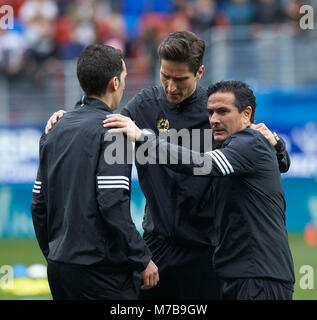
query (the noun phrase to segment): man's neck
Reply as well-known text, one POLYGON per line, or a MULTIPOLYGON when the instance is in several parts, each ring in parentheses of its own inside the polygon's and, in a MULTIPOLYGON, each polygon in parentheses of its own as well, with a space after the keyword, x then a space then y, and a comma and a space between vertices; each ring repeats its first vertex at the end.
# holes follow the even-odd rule
POLYGON ((96 99, 97 99, 103 102, 112 110, 117 109, 113 106, 113 102, 111 98, 106 95, 102 96, 98 96, 90 95, 89 97, 96 99))

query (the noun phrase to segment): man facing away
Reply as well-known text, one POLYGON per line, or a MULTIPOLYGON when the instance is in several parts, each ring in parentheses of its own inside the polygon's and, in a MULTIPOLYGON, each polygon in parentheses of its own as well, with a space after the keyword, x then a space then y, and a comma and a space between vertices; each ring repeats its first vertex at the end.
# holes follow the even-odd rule
POLYGON ((54 128, 48 135, 42 135, 40 142, 40 160, 38 172, 33 191, 31 210, 36 235, 41 249, 48 263, 48 279, 53 299, 98 299, 102 300, 123 299, 137 299, 140 283, 134 282, 133 273, 140 272, 144 280, 143 289, 149 289, 158 283, 158 269, 151 259, 152 255, 150 251, 136 229, 130 215, 130 178, 131 164, 107 164, 104 158, 106 149, 110 142, 104 138, 108 131, 102 127, 102 120, 118 106, 124 90, 127 71, 120 51, 109 46, 93 45, 86 48, 79 57, 77 68, 77 76, 85 95, 76 105, 54 128))
POLYGON ((221 280, 221 293, 223 299, 237 300, 241 299, 282 300, 291 300, 294 284, 294 269, 285 222, 285 211, 286 207, 279 166, 274 148, 260 132, 251 129, 256 107, 256 100, 252 91, 247 85, 239 81, 223 81, 210 86, 208 90, 208 102, 207 107, 211 129, 215 140, 220 144, 220 148, 201 154, 176 145, 170 144, 146 130, 141 131, 130 119, 121 115, 109 115, 105 126, 116 126, 120 129, 111 129, 110 132, 122 132, 128 134, 130 139, 139 140, 138 144, 147 144, 148 156, 159 163, 160 158, 167 156, 169 160, 166 164, 170 169, 190 175, 206 174, 212 187, 213 210, 215 217, 215 225, 219 236, 213 259, 215 269, 221 280), (182 160, 184 156, 192 161, 186 164, 182 160))

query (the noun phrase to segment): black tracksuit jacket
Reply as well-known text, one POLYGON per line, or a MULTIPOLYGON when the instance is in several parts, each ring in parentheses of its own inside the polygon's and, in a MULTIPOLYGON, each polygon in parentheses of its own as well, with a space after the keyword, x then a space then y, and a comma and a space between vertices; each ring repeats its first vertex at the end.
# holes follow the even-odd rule
MULTIPOLYGON (((131 165, 125 164, 106 164, 104 157, 105 150, 112 142, 104 139, 107 130, 102 126, 102 122, 111 111, 109 107, 97 99, 86 97, 80 102, 58 122, 48 134, 41 137, 40 144, 40 160, 37 178, 34 185, 31 209, 34 226, 38 241, 44 255, 49 261, 85 265, 92 265, 101 264, 111 267, 141 271, 145 269, 152 255, 137 230, 130 216, 130 183, 131 165)), ((124 138, 126 144, 128 139, 124 138)))
POLYGON ((202 154, 174 145, 169 144, 152 134, 148 136, 148 153, 152 159, 158 161, 157 155, 166 153, 172 164, 167 164, 172 170, 189 175, 198 174, 192 171, 199 168, 199 174, 204 174, 208 177, 212 188, 213 210, 215 214, 215 224, 220 237, 214 253, 214 266, 219 277, 224 279, 255 278, 268 278, 278 280, 293 285, 295 280, 292 255, 289 246, 285 220, 285 212, 286 206, 279 165, 276 156, 276 151, 268 141, 261 133, 249 128, 233 133, 219 148, 202 154), (189 164, 183 164, 178 160, 182 154, 189 154, 191 160, 189 164))

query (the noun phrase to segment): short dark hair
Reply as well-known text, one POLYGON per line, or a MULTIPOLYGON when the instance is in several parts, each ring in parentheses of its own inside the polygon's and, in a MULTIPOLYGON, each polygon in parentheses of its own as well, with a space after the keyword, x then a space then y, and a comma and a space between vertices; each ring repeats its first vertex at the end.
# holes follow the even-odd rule
POLYGON ((190 71, 196 74, 203 62, 203 58, 205 50, 205 42, 200 38, 193 33, 189 31, 177 31, 168 35, 161 43, 158 48, 158 55, 160 59, 172 61, 183 62, 189 63, 188 64, 190 71))
POLYGON ((238 109, 240 113, 244 110, 249 106, 253 107, 252 108, 252 112, 250 120, 254 124, 254 117, 257 104, 256 99, 253 92, 247 84, 241 81, 221 81, 209 86, 208 89, 208 97, 213 94, 220 92, 232 92, 235 97, 235 105, 238 109))
POLYGON ((122 62, 123 56, 121 51, 110 46, 98 44, 94 44, 87 47, 80 55, 77 64, 77 76, 81 87, 87 96, 92 95, 100 96, 105 93, 109 82, 115 76, 119 77, 123 70, 123 66, 122 62))

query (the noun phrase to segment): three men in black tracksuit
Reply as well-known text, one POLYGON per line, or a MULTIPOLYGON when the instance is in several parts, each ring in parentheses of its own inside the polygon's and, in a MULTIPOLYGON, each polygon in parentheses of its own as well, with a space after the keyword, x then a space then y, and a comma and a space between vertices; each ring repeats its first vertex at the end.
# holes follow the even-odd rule
POLYGON ((104 157, 111 142, 106 138, 107 130, 102 127, 102 120, 118 106, 125 86, 126 68, 120 51, 108 46, 94 45, 85 49, 78 61, 77 72, 79 81, 86 94, 76 105, 54 128, 50 133, 41 137, 40 144, 40 160, 37 178, 34 185, 31 209, 36 235, 41 249, 48 262, 48 277, 53 299, 137 299, 140 284, 135 283, 134 272, 142 273, 145 288, 150 288, 158 282, 157 268, 151 259, 152 254, 136 229, 130 215, 130 184, 131 164, 107 164, 104 157))
POLYGON ((237 81, 226 81, 210 86, 208 90, 208 107, 209 119, 214 138, 221 146, 217 149, 203 153, 196 152, 168 142, 163 138, 146 129, 142 131, 137 127, 127 132, 126 127, 135 126, 130 119, 121 115, 109 115, 106 124, 107 128, 115 125, 122 129, 115 130, 128 134, 131 140, 137 139, 137 146, 147 146, 146 150, 148 158, 152 163, 162 164, 176 172, 191 175, 203 175, 209 178, 213 207, 215 227, 219 236, 213 258, 214 269, 221 280, 221 298, 226 299, 292 299, 294 283, 294 270, 285 223, 285 202, 279 167, 275 149, 261 133, 250 128, 254 120, 256 101, 252 91, 244 83, 237 81), (187 164, 183 159, 191 159, 187 164), (162 162, 166 157, 168 162, 162 162))
MULTIPOLYGON (((144 238, 153 256, 153 260, 158 265, 160 274, 160 281, 157 286, 147 291, 142 291, 140 298, 145 299, 216 299, 220 297, 220 286, 218 277, 215 273, 212 261, 213 253, 218 239, 216 230, 213 191, 209 177, 203 176, 189 176, 159 165, 146 164, 142 165, 137 162, 138 175, 140 184, 146 199, 146 209, 143 223, 144 233, 144 238)), ((195 130, 199 130, 199 143, 194 143, 194 150, 201 152, 210 151, 213 144, 204 142, 205 137, 204 130, 210 131, 206 106, 208 97, 206 89, 196 85, 204 70, 202 62, 205 46, 202 40, 190 32, 184 31, 170 34, 161 44, 158 51, 161 62, 161 78, 162 86, 143 90, 133 98, 121 113, 130 117, 142 129, 151 129, 155 134, 175 130, 188 129, 190 142, 194 140, 195 130)), ((284 142, 280 141, 276 146, 276 157, 278 158, 281 172, 287 171, 289 166, 289 159, 284 142)), ((263 133, 273 135, 267 128, 259 125, 258 129, 263 133)), ((214 140, 214 149, 218 144, 214 140)), ((51 126, 50 119, 47 127, 51 126)), ((273 144, 277 143, 274 138, 273 144)))

